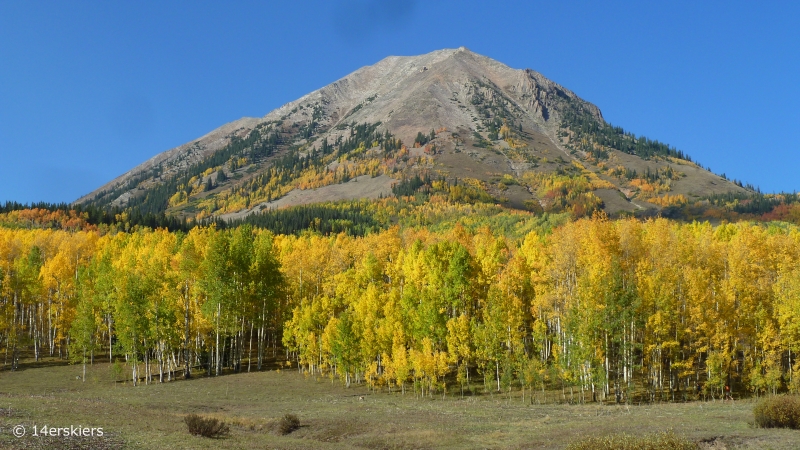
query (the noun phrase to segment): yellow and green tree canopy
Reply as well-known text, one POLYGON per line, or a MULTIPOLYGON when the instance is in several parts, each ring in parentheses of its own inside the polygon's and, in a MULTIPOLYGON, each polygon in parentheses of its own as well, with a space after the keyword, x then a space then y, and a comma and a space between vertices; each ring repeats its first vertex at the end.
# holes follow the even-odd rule
POLYGON ((24 352, 83 361, 101 358, 127 357, 134 379, 171 378, 178 372, 261 369, 267 347, 283 345, 291 362, 304 371, 341 377, 345 383, 360 382, 404 390, 410 385, 423 396, 446 389, 448 384, 468 385, 477 373, 492 390, 571 386, 587 398, 601 399, 621 391, 675 397, 701 386, 708 394, 721 395, 725 386, 752 393, 799 389, 797 354, 800 349, 800 228, 784 224, 681 224, 664 219, 612 221, 599 214, 558 226, 548 233, 531 232, 522 239, 507 239, 485 227, 472 231, 459 225, 439 231, 396 227, 362 236, 306 234, 278 235, 244 226, 226 230, 198 227, 187 233, 146 230, 101 235, 96 231, 66 231, 0 228, 0 343, 7 354, 3 367, 15 368, 24 352))

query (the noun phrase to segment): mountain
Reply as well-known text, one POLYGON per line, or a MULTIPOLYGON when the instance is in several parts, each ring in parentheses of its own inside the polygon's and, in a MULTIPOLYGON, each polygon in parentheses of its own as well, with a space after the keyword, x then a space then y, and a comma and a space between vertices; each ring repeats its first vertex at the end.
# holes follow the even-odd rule
POLYGON ((76 201, 80 204, 137 209, 143 213, 166 213, 180 217, 237 219, 268 209, 309 203, 437 192, 451 201, 498 203, 511 208, 539 211, 570 211, 579 216, 601 208, 612 214, 659 209, 694 202, 710 195, 748 192, 740 185, 705 170, 680 151, 659 142, 634 135, 605 122, 599 108, 533 70, 516 70, 462 47, 409 57, 390 56, 283 106, 260 118, 243 118, 222 126, 198 139, 158 155, 76 201))

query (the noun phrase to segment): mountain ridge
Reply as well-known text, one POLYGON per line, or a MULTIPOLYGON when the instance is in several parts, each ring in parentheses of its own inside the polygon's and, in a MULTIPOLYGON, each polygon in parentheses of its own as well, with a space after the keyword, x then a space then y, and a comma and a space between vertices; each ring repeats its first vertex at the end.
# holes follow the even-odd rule
POLYGON ((424 171, 449 179, 476 179, 485 193, 520 210, 536 201, 545 209, 551 204, 543 187, 542 172, 591 179, 592 209, 598 205, 612 212, 663 207, 665 203, 733 191, 738 193, 744 189, 695 165, 686 155, 661 143, 637 137, 606 123, 599 108, 532 69, 516 69, 462 47, 415 56, 389 56, 279 107, 260 118, 242 118, 218 128, 193 141, 161 153, 75 202, 133 208, 144 203, 150 212, 165 211, 189 217, 217 217, 236 212, 254 213, 292 190, 345 182, 353 176, 384 174, 399 180, 424 171), (284 185, 269 187, 278 158, 297 157, 290 175, 281 174, 284 185), (342 145, 355 137, 360 138, 358 151, 351 142, 344 153, 342 145), (504 186, 496 180, 510 175, 515 182, 504 186), (661 195, 655 202, 643 206, 641 201, 661 195), (357 123, 365 126, 356 134, 357 123))

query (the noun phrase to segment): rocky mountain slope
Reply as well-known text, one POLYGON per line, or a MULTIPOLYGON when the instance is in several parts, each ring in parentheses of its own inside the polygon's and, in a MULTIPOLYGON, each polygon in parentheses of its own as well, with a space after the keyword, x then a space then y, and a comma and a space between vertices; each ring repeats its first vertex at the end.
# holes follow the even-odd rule
POLYGON ((685 154, 658 142, 635 136, 605 122, 599 109, 535 71, 514 69, 461 47, 410 57, 388 57, 258 118, 244 118, 225 125, 192 142, 164 152, 76 201, 198 218, 239 218, 262 210, 305 202, 343 200, 409 194, 418 189, 441 191, 454 201, 500 203, 512 208, 535 210, 568 210, 580 214, 600 207, 611 213, 661 208, 724 192, 744 192, 743 188, 694 164, 685 154), (369 188, 357 184, 359 180, 371 182, 369 188))

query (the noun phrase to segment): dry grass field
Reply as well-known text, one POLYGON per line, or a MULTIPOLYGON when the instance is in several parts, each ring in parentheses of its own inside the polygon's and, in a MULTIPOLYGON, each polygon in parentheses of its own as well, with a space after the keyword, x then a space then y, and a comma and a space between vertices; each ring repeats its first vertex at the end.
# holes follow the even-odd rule
POLYGON ((597 436, 620 432, 639 434, 668 430, 699 443, 701 448, 722 449, 795 449, 800 447, 800 431, 754 428, 751 401, 721 402, 699 402, 626 406, 611 405, 523 404, 518 392, 515 397, 488 394, 462 398, 458 393, 421 399, 410 393, 374 393, 363 387, 344 388, 338 381, 310 378, 289 370, 234 374, 134 387, 130 382, 113 382, 113 367, 105 362, 88 368, 86 382, 77 378, 82 369, 76 365, 23 366, 21 371, 0 373, 0 448, 23 449, 77 448, 84 449, 122 448, 143 449, 181 448, 202 449, 342 448, 413 449, 435 448, 560 449, 584 436, 597 436), (190 435, 182 418, 191 413, 222 419, 232 428, 227 438, 211 439, 190 435), (102 427, 104 437, 32 437, 33 427, 43 427, 102 427), (301 428, 285 436, 277 434, 276 423, 288 412, 299 417, 301 428), (17 424, 26 427, 26 437, 18 438, 11 433, 17 424))

